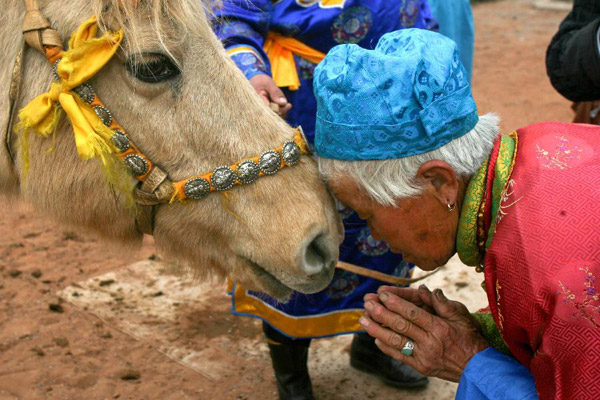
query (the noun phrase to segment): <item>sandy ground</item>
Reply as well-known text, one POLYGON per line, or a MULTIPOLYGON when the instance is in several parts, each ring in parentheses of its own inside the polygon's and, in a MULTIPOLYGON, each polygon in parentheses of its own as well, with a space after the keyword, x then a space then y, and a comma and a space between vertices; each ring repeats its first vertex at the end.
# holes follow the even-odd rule
MULTIPOLYGON (((171 277, 154 261, 152 241, 148 239, 139 253, 131 254, 122 250, 111 250, 97 240, 64 230, 22 206, 2 210, 0 216, 0 399, 276 399, 274 381, 258 321, 229 316, 229 299, 224 295, 222 283, 198 283, 171 277)), ((494 111, 503 117, 502 127, 505 132, 541 120, 571 120, 569 103, 556 94, 547 80, 544 63, 545 48, 566 12, 538 10, 527 0, 506 0, 475 5, 474 10, 477 28, 474 93, 481 112, 494 111)), ((403 391, 384 387, 376 379, 353 370, 348 365, 349 336, 315 341, 311 347, 310 368, 318 399, 452 399, 456 385, 435 379, 425 391, 403 391)), ((443 273, 430 278, 429 287, 441 287, 474 309, 486 303, 479 283, 483 278, 454 260, 443 273)))

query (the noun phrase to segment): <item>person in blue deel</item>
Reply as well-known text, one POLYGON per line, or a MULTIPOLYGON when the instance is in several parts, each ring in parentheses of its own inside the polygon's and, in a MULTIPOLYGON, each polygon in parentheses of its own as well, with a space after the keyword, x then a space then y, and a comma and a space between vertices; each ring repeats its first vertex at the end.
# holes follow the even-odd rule
MULTIPOLYGON (((437 29, 437 23, 432 16, 426 0, 226 0, 214 11, 213 28, 231 57, 266 103, 276 103, 282 116, 293 126, 301 125, 309 141, 313 142, 315 125, 316 101, 313 92, 313 73, 316 66, 330 49, 339 44, 352 43, 367 49, 374 48, 384 33, 406 28, 437 29)), ((350 354, 350 364, 357 369, 374 374, 388 384, 400 387, 421 387, 427 384, 427 378, 407 366, 382 353, 358 323, 363 307, 363 294, 377 290, 381 282, 338 269, 331 284, 322 292, 311 295, 294 293, 284 304, 263 294, 249 291, 234 283, 231 288, 233 314, 262 318, 264 333, 269 347, 280 399, 314 399, 307 366, 308 350, 311 339, 335 335, 354 333, 350 354)), ((372 236, 366 222, 349 209, 339 204, 339 212, 345 226, 345 239, 340 248, 340 260, 400 277, 410 277, 412 266, 405 262, 400 254, 392 254, 388 245, 372 236)))

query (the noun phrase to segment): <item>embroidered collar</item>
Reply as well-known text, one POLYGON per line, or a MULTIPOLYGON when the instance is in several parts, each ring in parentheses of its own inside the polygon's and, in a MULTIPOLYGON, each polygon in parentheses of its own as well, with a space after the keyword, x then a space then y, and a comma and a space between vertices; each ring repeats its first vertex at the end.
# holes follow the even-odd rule
POLYGON ((476 267, 478 272, 482 272, 483 260, 487 249, 491 244, 498 222, 497 215, 512 172, 517 152, 518 137, 516 131, 508 135, 503 135, 497 142, 489 159, 485 161, 475 175, 471 178, 463 201, 457 234, 456 245, 459 257, 464 264, 476 267))

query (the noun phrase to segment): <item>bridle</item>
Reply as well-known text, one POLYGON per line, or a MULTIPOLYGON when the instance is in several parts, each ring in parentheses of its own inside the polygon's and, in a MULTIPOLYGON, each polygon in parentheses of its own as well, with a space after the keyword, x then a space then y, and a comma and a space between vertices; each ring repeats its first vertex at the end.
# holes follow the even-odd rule
MULTIPOLYGON (((250 184, 262 177, 274 174, 286 167, 298 164, 302 156, 310 153, 306 140, 300 127, 296 129, 293 139, 276 148, 265 151, 260 156, 244 159, 230 165, 220 166, 207 173, 192 176, 180 181, 173 182, 166 172, 148 158, 136 145, 125 129, 120 125, 106 106, 98 97, 91 86, 86 83, 68 90, 93 111, 102 124, 112 132, 108 144, 114 153, 125 165, 129 173, 139 181, 132 195, 139 209, 136 215, 136 225, 141 232, 152 235, 154 227, 154 218, 158 206, 163 203, 170 204, 176 201, 199 200, 207 196, 210 192, 231 190, 234 186, 242 186, 250 184)), ((36 0, 24 0, 26 12, 22 28, 25 43, 45 55, 52 67, 56 81, 60 82, 59 65, 65 53, 60 36, 40 10, 36 0)), ((22 60, 24 53, 22 48, 15 61, 10 94, 10 113, 6 142, 10 156, 14 160, 10 143, 14 115, 22 77, 22 60)))
MULTIPOLYGON (((228 191, 235 186, 244 186, 252 183, 259 178, 274 174, 286 167, 298 164, 302 156, 311 153, 301 128, 297 128, 293 139, 276 148, 263 152, 260 156, 244 159, 228 166, 220 166, 206 173, 175 182, 169 179, 168 174, 141 152, 126 131, 117 121, 89 84, 84 83, 76 87, 72 88, 71 92, 95 113, 97 117, 111 133, 109 144, 118 158, 124 162, 130 174, 138 180, 133 196, 139 210, 136 214, 136 225, 141 232, 152 235, 154 228, 154 217, 158 206, 163 203, 170 204, 176 201, 201 200, 213 191, 228 191)), ((24 0, 26 12, 22 28, 25 43, 14 61, 9 98, 9 116, 5 136, 5 142, 10 158, 15 161, 11 145, 11 133, 21 86, 24 51, 27 45, 41 52, 51 64, 56 80, 61 80, 58 68, 64 50, 61 38, 40 10, 36 0, 24 0)), ((437 272, 439 269, 418 278, 400 278, 339 261, 338 268, 395 285, 407 285, 421 280, 437 272)))

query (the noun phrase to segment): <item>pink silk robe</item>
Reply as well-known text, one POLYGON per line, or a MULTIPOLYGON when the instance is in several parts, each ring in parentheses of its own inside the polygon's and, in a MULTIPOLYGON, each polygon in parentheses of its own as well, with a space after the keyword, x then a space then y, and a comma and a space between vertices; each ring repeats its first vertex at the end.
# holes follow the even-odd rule
POLYGON ((600 278, 600 126, 554 123, 538 123, 519 130, 515 163, 499 208, 497 229, 484 259, 486 290, 494 318, 513 355, 533 373, 540 400, 600 400, 600 282, 595 281, 600 278))

